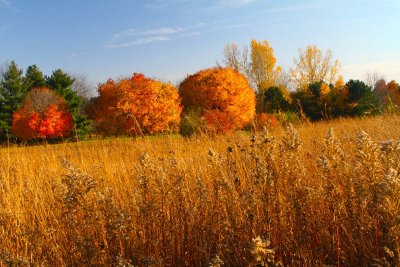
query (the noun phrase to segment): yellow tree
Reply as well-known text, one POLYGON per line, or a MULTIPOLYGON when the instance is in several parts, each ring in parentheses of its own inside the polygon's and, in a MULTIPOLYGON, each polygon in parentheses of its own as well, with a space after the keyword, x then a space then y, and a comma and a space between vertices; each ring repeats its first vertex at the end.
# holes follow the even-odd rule
POLYGON ((272 86, 276 85, 281 69, 279 66, 276 66, 276 59, 273 52, 273 48, 271 48, 269 44, 266 40, 262 42, 253 39, 251 42, 251 52, 250 56, 251 62, 250 61, 251 71, 251 76, 253 81, 257 88, 260 93, 272 86))
POLYGON ((340 89, 344 87, 345 86, 345 82, 344 81, 343 76, 339 75, 339 76, 335 82, 334 84, 334 88, 340 89))
POLYGON ((309 84, 314 84, 312 83, 323 81, 329 84, 333 83, 336 79, 340 69, 340 64, 338 60, 332 60, 332 52, 328 49, 324 55, 321 49, 318 48, 314 45, 310 45, 304 50, 299 48, 299 57, 294 59, 295 67, 294 69, 290 69, 290 74, 293 81, 298 89, 302 90, 306 90, 309 84))

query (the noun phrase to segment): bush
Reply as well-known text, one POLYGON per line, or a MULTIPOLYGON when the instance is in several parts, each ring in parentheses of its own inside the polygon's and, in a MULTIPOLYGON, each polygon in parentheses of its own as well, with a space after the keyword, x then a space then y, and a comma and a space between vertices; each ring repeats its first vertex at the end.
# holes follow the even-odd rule
POLYGON ((200 116, 204 118, 207 122, 208 129, 216 133, 223 133, 241 129, 252 120, 255 114, 255 93, 251 88, 246 78, 242 75, 229 68, 211 68, 189 76, 181 83, 179 90, 186 113, 193 109, 200 110, 200 116))
POLYGON ((92 107, 91 115, 101 133, 108 135, 135 135, 152 134, 164 132, 177 132, 179 128, 181 108, 178 92, 175 87, 168 83, 164 83, 147 78, 141 74, 135 74, 129 79, 124 79, 117 81, 110 79, 106 83, 99 85, 99 96, 92 107))

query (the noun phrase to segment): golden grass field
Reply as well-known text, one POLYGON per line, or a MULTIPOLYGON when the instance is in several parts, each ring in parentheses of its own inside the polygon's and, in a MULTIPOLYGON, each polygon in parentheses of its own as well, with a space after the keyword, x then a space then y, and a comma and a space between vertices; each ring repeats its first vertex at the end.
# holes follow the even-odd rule
POLYGON ((5 147, 0 149, 0 266, 223 266, 324 266, 397 266, 400 262, 400 116, 389 116, 358 119, 346 119, 285 128, 276 128, 253 136, 249 133, 239 133, 233 136, 183 138, 176 136, 108 139, 76 143, 22 147, 5 147))

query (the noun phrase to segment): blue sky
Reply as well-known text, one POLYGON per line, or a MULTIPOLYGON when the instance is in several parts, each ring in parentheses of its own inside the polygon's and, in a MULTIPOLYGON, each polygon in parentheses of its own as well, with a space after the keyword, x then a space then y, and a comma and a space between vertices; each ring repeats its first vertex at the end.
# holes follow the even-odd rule
POLYGON ((205 0, 201 1, 189 0, 152 0, 148 1, 118 0, 0 0, 0 63, 14 59, 22 69, 35 63, 46 74, 57 68, 76 74, 85 74, 93 84, 104 82, 109 78, 116 78, 130 75, 134 72, 142 72, 147 76, 175 82, 196 71, 213 66, 222 59, 223 48, 226 43, 235 42, 241 45, 249 44, 252 38, 259 40, 267 40, 274 49, 278 64, 287 69, 293 66, 293 58, 297 56, 299 48, 303 48, 310 44, 314 44, 323 49, 331 49, 335 58, 339 59, 342 64, 342 73, 345 79, 353 78, 364 79, 368 71, 381 73, 389 80, 394 79, 400 82, 400 0, 340 0, 336 1, 316 0, 297 1, 293 0, 205 0))

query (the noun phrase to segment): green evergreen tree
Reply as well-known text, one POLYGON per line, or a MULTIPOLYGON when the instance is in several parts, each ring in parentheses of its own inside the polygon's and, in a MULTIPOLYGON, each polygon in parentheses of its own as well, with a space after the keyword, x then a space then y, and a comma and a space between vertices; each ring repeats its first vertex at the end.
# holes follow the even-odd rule
POLYGON ((46 86, 46 82, 45 78, 43 74, 36 65, 32 65, 27 68, 25 75, 25 83, 28 89, 29 90, 33 88, 41 87, 46 86))
POLYGON ((359 116, 361 115, 376 114, 380 112, 381 108, 379 102, 377 98, 373 93, 372 88, 361 81, 357 80, 351 80, 345 85, 348 89, 349 93, 349 99, 350 103, 354 103, 354 106, 351 112, 351 115, 359 116))
POLYGON ((68 105, 69 111, 73 117, 76 130, 75 134, 72 136, 76 136, 81 139, 86 136, 90 128, 91 123, 87 118, 82 112, 82 106, 84 102, 84 99, 72 90, 72 84, 74 83, 74 79, 69 75, 65 73, 60 69, 54 70, 51 76, 46 79, 47 86, 53 89, 61 96, 65 99, 68 105))
POLYGON ((23 71, 19 69, 16 63, 12 61, 3 74, 1 78, 0 85, 0 140, 4 141, 11 137, 11 128, 13 117, 13 113, 19 109, 25 96, 27 91, 27 87, 23 75, 23 71))

